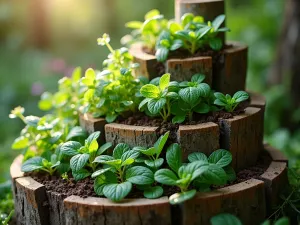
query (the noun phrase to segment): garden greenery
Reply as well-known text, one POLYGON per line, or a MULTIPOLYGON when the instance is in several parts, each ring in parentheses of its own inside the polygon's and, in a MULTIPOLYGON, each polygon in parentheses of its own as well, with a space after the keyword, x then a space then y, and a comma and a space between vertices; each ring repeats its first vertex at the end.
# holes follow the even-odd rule
POLYGON ((146 14, 144 22, 132 21, 127 23, 126 27, 133 29, 131 35, 126 35, 123 39, 124 43, 131 44, 139 42, 145 47, 151 50, 155 49, 156 53, 155 55, 158 61, 162 62, 166 61, 170 52, 180 49, 189 52, 192 56, 199 50, 204 50, 211 49, 217 51, 221 50, 223 46, 222 40, 220 37, 219 33, 229 31, 229 29, 225 27, 221 27, 225 20, 225 15, 220 15, 212 21, 205 22, 203 17, 199 16, 195 16, 191 13, 185 13, 182 17, 179 23, 172 20, 167 20, 156 10, 152 10, 146 14))

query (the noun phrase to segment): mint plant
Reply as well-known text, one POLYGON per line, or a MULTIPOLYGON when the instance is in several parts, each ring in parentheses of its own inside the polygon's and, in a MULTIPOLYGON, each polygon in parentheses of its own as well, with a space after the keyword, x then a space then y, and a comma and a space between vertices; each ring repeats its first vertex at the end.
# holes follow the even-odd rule
POLYGON ((128 145, 121 143, 114 148, 112 156, 106 155, 99 156, 93 161, 105 165, 105 167, 97 171, 92 174, 92 178, 97 178, 95 179, 94 188, 96 193, 101 196, 103 195, 113 201, 120 201, 128 195, 132 189, 133 184, 136 185, 151 185, 154 181, 154 177, 153 173, 149 168, 142 166, 135 165, 135 160, 140 156, 140 152, 136 150, 131 150, 128 145))
POLYGON ((144 111, 147 109, 152 116, 160 115, 163 119, 165 121, 167 121, 171 115, 171 105, 173 101, 179 97, 177 93, 172 91, 171 90, 171 83, 174 85, 174 83, 170 82, 170 74, 164 74, 159 80, 159 84, 157 85, 151 84, 147 84, 141 87, 140 92, 143 97, 145 97, 145 99, 140 103, 139 108, 140 111, 144 111))
POLYGON ((75 180, 80 180, 91 175, 91 172, 94 172, 96 169, 98 164, 94 163, 95 158, 101 155, 111 147, 113 143, 106 143, 99 148, 99 145, 97 141, 100 135, 100 131, 92 133, 85 141, 85 143, 83 146, 81 143, 74 141, 70 141, 63 144, 60 149, 62 154, 71 157, 70 162, 70 167, 72 171, 72 174, 75 180))
POLYGON ((172 104, 171 111, 174 116, 172 120, 173 123, 183 123, 187 117, 189 121, 192 121, 194 112, 202 114, 203 113, 208 113, 210 110, 210 106, 204 100, 209 97, 210 93, 210 86, 205 83, 201 83, 205 80, 205 75, 201 74, 194 74, 190 82, 185 81, 180 83, 179 86, 182 88, 178 91, 179 98, 176 103, 172 104))
POLYGON ((232 97, 228 94, 225 95, 219 92, 214 93, 216 99, 214 102, 214 104, 223 108, 228 112, 233 112, 238 105, 242 102, 248 99, 249 97, 248 93, 244 91, 238 91, 232 97))

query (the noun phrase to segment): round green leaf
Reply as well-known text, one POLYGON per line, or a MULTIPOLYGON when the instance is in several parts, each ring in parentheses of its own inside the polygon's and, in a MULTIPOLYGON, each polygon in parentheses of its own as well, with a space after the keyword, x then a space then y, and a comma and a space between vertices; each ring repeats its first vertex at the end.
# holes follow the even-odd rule
POLYGON ((94 172, 91 176, 93 178, 100 176, 101 174, 105 174, 107 172, 111 170, 111 168, 104 168, 106 169, 101 169, 94 172))
POLYGON ((205 79, 205 75, 203 74, 198 73, 198 74, 193 75, 191 81, 193 82, 197 82, 198 84, 202 83, 205 79))
POLYGON ((168 73, 164 74, 160 79, 159 83, 159 87, 162 91, 163 90, 168 87, 168 86, 170 82, 170 74, 168 73))
POLYGON ((140 29, 142 27, 143 23, 139 21, 131 21, 127 23, 124 25, 128 28, 135 29, 140 29))
POLYGON ((79 137, 85 137, 86 135, 86 131, 82 128, 80 126, 76 126, 72 128, 68 134, 66 140, 68 141, 74 138, 79 137))
POLYGON ((174 143, 168 147, 166 155, 167 162, 171 169, 177 173, 182 164, 182 151, 180 147, 177 143, 174 143))
POLYGON ((154 174, 155 180, 156 181, 162 184, 173 186, 175 186, 178 179, 178 178, 174 172, 168 169, 160 169, 154 174))
POLYGON ((22 172, 30 172, 43 168, 43 158, 38 156, 36 157, 34 157, 29 159, 22 164, 21 169, 22 172))
POLYGON ((97 195, 102 196, 103 194, 103 189, 105 185, 113 183, 117 183, 117 178, 115 174, 109 171, 108 171, 104 174, 98 175, 94 182, 94 190, 97 195))
POLYGON ((70 156, 74 156, 74 155, 78 154, 79 149, 83 146, 78 142, 74 141, 69 141, 65 143, 61 146, 61 148, 60 149, 62 154, 70 156))
POLYGON ((190 105, 195 105, 199 100, 201 93, 201 92, 198 88, 194 87, 188 87, 183 89, 182 88, 179 92, 179 95, 183 101, 189 104, 190 105))
POLYGON ((199 152, 195 152, 193 153, 192 153, 188 155, 188 159, 190 162, 199 161, 199 160, 202 161, 208 162, 208 158, 207 157, 204 153, 199 152))
POLYGON ((24 137, 25 136, 21 136, 16 139, 14 141, 12 145, 12 149, 22 149, 28 147, 29 143, 29 142, 28 138, 24 137))
POLYGON ((170 204, 174 205, 177 204, 183 203, 183 202, 193 198, 196 194, 197 191, 194 189, 186 192, 178 193, 174 194, 169 197, 170 204))
POLYGON ((78 171, 84 167, 88 161, 90 156, 89 154, 78 154, 74 156, 73 156, 70 161, 70 166, 72 170, 73 171, 77 172, 78 171))
POLYGON ((76 181, 82 180, 83 179, 91 175, 91 174, 88 170, 84 169, 79 169, 81 170, 74 172, 76 171, 72 171, 72 175, 76 181))
POLYGON ((141 185, 152 184, 154 181, 154 176, 153 172, 149 169, 145 167, 141 166, 135 166, 126 170, 126 180, 134 184, 141 185))
POLYGON ((159 158, 155 160, 145 160, 144 163, 148 166, 152 168, 159 169, 157 168, 161 167, 164 161, 164 160, 163 158, 159 158))
POLYGON ((160 186, 156 186, 154 187, 150 187, 145 190, 144 191, 144 197, 145 197, 149 199, 154 199, 158 198, 162 196, 164 191, 162 187, 160 186))
POLYGON ((247 100, 249 98, 249 94, 247 92, 243 91, 239 91, 237 92, 233 95, 233 99, 235 99, 235 101, 239 103, 240 102, 247 100))
POLYGON ((210 92, 211 90, 209 85, 205 83, 201 83, 197 85, 197 89, 198 88, 200 92, 200 96, 204 97, 208 97, 210 94, 210 92))
POLYGON ((156 56, 157 61, 162 62, 166 61, 168 57, 169 51, 169 49, 165 47, 159 47, 156 52, 155 56, 156 56))
POLYGON ((116 159, 121 159, 122 155, 126 152, 130 150, 129 146, 128 145, 123 143, 120 143, 114 148, 113 153, 113 158, 116 159))
POLYGON ((140 92, 144 97, 149 98, 158 98, 160 94, 160 91, 158 87, 152 84, 147 84, 141 87, 140 92))
POLYGON ((224 167, 230 164, 232 160, 232 156, 230 152, 226 150, 222 149, 220 149, 215 151, 209 156, 208 160, 209 162, 217 165, 221 167, 224 167))
POLYGON ((123 182, 125 183, 115 184, 106 184, 103 188, 103 192, 104 196, 110 199, 110 200, 118 202, 119 201, 126 197, 130 192, 132 188, 132 184, 129 182, 123 182))
POLYGON ((212 25, 215 31, 217 31, 221 25, 225 20, 225 14, 224 16, 223 14, 218 16, 213 20, 212 25))
POLYGON ((235 216, 227 213, 222 213, 224 214, 220 214, 215 216, 210 219, 210 221, 212 225, 242 225, 241 221, 235 216))
POLYGON ((166 99, 165 98, 161 98, 157 100, 155 99, 151 99, 148 103, 148 109, 151 114, 155 115, 157 114, 162 110, 166 103, 166 99))
POLYGON ((214 164, 210 164, 207 168, 201 175, 201 177, 199 177, 202 183, 217 185, 225 185, 228 179, 227 175, 223 169, 219 166, 214 164))
POLYGON ((236 180, 236 174, 233 168, 229 166, 228 166, 224 168, 223 168, 226 173, 227 177, 227 181, 232 182, 236 180))

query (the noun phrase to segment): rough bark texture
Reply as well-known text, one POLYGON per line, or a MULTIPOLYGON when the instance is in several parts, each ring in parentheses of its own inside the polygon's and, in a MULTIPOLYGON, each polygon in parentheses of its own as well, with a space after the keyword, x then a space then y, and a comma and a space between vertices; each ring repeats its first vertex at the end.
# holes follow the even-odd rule
MULTIPOLYGON (((195 15, 204 17, 205 21, 212 21, 218 16, 222 14, 225 14, 225 7, 224 0, 176 0, 175 5, 175 18, 177 22, 181 20, 179 19, 186 13, 192 13, 195 15)), ((222 39, 224 44, 225 36, 223 32, 220 36, 222 39)))
POLYGON ((213 83, 212 88, 217 91, 227 94, 233 95, 236 91, 245 90, 246 77, 247 71, 248 50, 247 46, 241 44, 237 42, 228 42, 233 45, 231 48, 225 49, 224 54, 221 56, 220 63, 215 64, 213 68, 213 83))
POLYGON ((47 199, 45 186, 37 182, 30 177, 16 178, 15 206, 17 225, 46 225, 50 224, 49 221, 49 211, 47 205, 47 199))
POLYGON ((167 197, 163 197, 159 199, 151 200, 144 199, 126 200, 120 203, 115 203, 103 198, 88 198, 84 199, 76 196, 71 196, 64 200, 64 204, 66 209, 66 225, 88 225, 92 224, 103 225, 114 225, 118 224, 135 225, 171 225, 171 215, 169 203, 167 197))
POLYGON ((100 142, 104 142, 105 140, 104 127, 106 123, 106 120, 103 118, 93 118, 93 116, 92 115, 87 113, 88 114, 80 114, 79 117, 80 126, 83 128, 90 134, 96 131, 100 131, 101 133, 99 140, 100 142))
POLYGON ((209 122, 211 123, 207 123, 195 125, 189 125, 179 126, 179 128, 177 132, 177 140, 181 147, 183 155, 183 160, 186 160, 189 154, 195 152, 202 152, 206 154, 206 155, 210 155, 215 150, 219 149, 219 133, 220 135, 219 127, 217 124, 213 123, 209 122))
POLYGON ((220 119, 219 123, 220 123, 221 134, 220 143, 221 148, 229 150, 232 154, 233 159, 232 161, 232 165, 234 169, 242 169, 255 164, 261 151, 263 148, 262 144, 263 142, 263 134, 264 110, 262 109, 249 107, 245 109, 245 114, 240 115, 235 117, 231 119, 220 119))
POLYGON ((142 45, 138 44, 133 44, 129 50, 130 54, 132 54, 134 57, 134 61, 137 63, 139 63, 139 67, 134 71, 136 71, 136 75, 140 76, 141 75, 148 77, 149 79, 150 80, 158 76, 158 74, 156 70, 156 64, 158 63, 155 56, 145 53, 142 49, 142 45))
POLYGON ((274 206, 277 206, 279 202, 278 196, 282 193, 280 192, 284 190, 288 183, 287 170, 287 164, 283 162, 275 162, 273 161, 270 165, 268 169, 260 177, 265 183, 266 193, 266 197, 268 204, 269 202, 267 209, 269 213, 271 213, 274 206))
POLYGON ((65 212, 64 208, 63 201, 65 198, 66 197, 58 193, 51 192, 47 192, 47 197, 49 205, 49 212, 50 224, 53 225, 65 224, 65 212))
POLYGON ((171 74, 171 80, 178 81, 190 81, 192 76, 197 73, 203 74, 207 77, 206 78, 204 82, 210 85, 211 87, 212 83, 212 58, 210 57, 192 57, 194 58, 178 59, 171 59, 167 60, 166 65, 166 72, 171 74))
POLYGON ((231 186, 223 188, 211 193, 200 193, 194 198, 188 201, 182 205, 183 211, 182 225, 210 225, 209 221, 211 217, 223 212, 235 214, 240 218, 244 225, 260 224, 265 219, 266 213, 266 206, 265 197, 264 182, 254 179, 250 179, 250 180, 231 186))
POLYGON ((125 143, 132 147, 138 146, 149 147, 153 146, 154 144, 157 140, 158 139, 157 132, 158 127, 150 127, 136 126, 120 124, 112 123, 110 124, 105 125, 105 132, 106 140, 107 142, 111 142, 115 145, 114 146, 118 144, 119 143, 125 143))

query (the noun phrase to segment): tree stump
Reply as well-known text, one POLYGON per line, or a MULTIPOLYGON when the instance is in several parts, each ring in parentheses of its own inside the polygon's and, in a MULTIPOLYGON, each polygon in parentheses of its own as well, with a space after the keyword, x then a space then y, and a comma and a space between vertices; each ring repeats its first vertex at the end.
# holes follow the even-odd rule
POLYGON ((104 118, 94 118, 91 114, 87 113, 85 114, 80 114, 79 116, 79 120, 80 126, 88 132, 88 134, 90 134, 96 131, 100 131, 101 133, 100 137, 99 137, 98 141, 103 142, 105 141, 104 127, 107 122, 106 121, 104 118))

